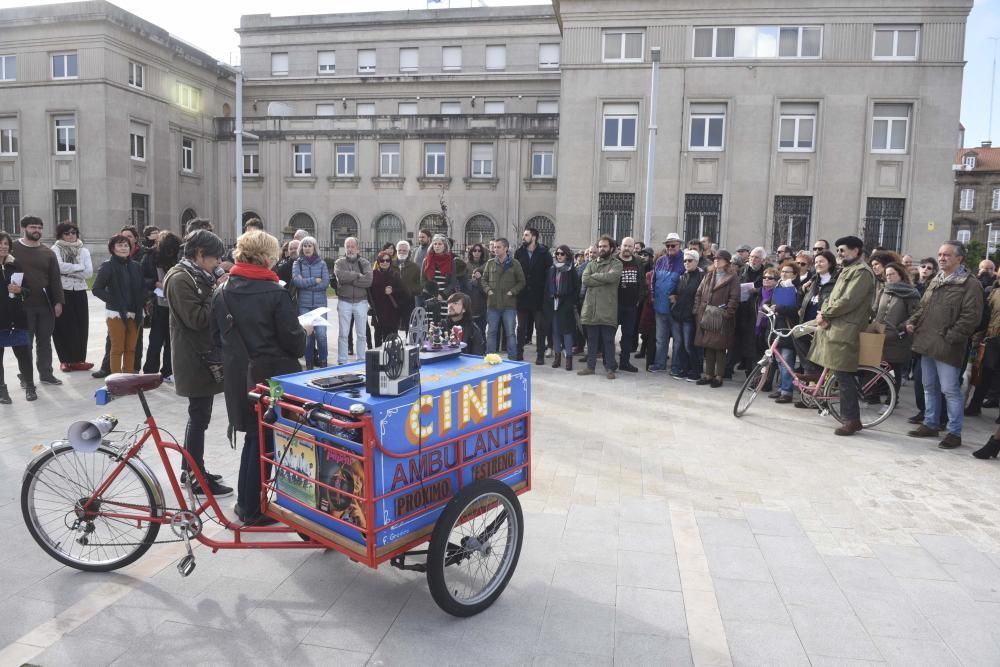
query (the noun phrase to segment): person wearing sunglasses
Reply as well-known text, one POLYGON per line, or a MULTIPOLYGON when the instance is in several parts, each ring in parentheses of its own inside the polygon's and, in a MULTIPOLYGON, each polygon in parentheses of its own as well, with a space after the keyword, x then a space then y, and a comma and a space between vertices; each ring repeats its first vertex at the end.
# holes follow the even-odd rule
POLYGON ((795 286, 802 291, 806 291, 805 285, 811 281, 815 274, 813 267, 814 261, 813 255, 809 251, 801 250, 796 255, 794 261, 798 268, 799 274, 795 281, 795 286))
MULTIPOLYGON (((695 316, 694 309, 696 296, 706 273, 699 267, 700 253, 688 249, 683 255, 684 273, 680 275, 671 293, 671 336, 674 342, 673 355, 671 362, 671 375, 674 379, 695 382, 699 379, 703 363, 702 352, 695 344, 695 316)), ((662 365, 650 367, 649 371, 666 370, 662 365)), ((660 361, 666 363, 665 346, 662 355, 658 355, 660 361)))
POLYGON ((566 245, 559 245, 554 252, 554 262, 547 275, 543 308, 545 320, 551 323, 551 333, 554 356, 551 368, 560 368, 565 354, 565 370, 569 371, 573 370, 573 358, 574 336, 576 328, 576 308, 580 293, 581 282, 572 262, 572 250, 566 245))
POLYGON ((486 264, 489 258, 488 252, 482 243, 474 243, 466 249, 466 268, 467 277, 465 293, 470 297, 470 315, 479 327, 484 333, 486 329, 486 294, 482 286, 482 278, 486 264))
POLYGON ((372 285, 369 289, 368 294, 374 317, 374 344, 379 347, 386 338, 398 331, 400 323, 400 298, 403 293, 401 278, 398 270, 393 264, 392 255, 386 250, 382 250, 377 257, 373 269, 372 285))
POLYGON ((820 253, 830 251, 829 242, 824 239, 821 239, 816 241, 813 245, 812 250, 814 256, 820 253))
MULTIPOLYGON (((682 241, 678 233, 669 233, 664 241, 664 253, 655 262, 650 282, 655 320, 655 341, 653 351, 647 350, 647 356, 652 356, 653 362, 648 368, 652 372, 666 370, 667 355, 673 326, 671 316, 672 302, 671 298, 680 277, 685 271, 685 253, 681 252, 682 241)), ((700 261, 702 257, 699 242, 695 241, 699 249, 690 251, 696 253, 700 261)))

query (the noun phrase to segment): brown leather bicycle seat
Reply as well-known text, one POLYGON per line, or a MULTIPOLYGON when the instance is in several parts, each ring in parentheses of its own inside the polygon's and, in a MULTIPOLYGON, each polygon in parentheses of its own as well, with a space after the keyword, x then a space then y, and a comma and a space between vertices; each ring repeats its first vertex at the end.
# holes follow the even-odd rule
POLYGON ((124 396, 136 394, 141 391, 146 391, 154 389, 160 386, 163 381, 162 375, 158 373, 150 374, 140 374, 119 373, 108 376, 105 380, 105 384, 109 392, 115 396, 124 396))

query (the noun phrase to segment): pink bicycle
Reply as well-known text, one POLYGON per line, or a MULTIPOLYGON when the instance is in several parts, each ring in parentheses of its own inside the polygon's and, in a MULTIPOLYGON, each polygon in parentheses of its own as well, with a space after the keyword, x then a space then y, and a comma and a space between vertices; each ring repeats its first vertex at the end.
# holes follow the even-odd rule
MULTIPOLYGON (((738 395, 734 406, 733 415, 738 418, 745 414, 766 383, 771 373, 778 370, 777 363, 792 375, 794 387, 800 391, 803 403, 818 410, 823 415, 831 415, 841 423, 845 422, 840 409, 839 383, 834 373, 824 367, 818 377, 805 374, 797 374, 778 352, 778 341, 793 336, 793 329, 777 329, 775 322, 776 314, 772 309, 764 309, 770 325, 772 344, 749 374, 738 395)), ((890 367, 884 362, 878 367, 860 365, 855 376, 858 385, 861 422, 864 428, 871 428, 885 421, 896 407, 897 393, 890 367)))

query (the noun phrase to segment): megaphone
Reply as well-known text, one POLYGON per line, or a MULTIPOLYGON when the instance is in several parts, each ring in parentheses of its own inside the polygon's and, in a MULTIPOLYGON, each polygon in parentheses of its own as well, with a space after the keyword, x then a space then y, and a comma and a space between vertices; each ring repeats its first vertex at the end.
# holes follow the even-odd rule
POLYGON ((94 453, 101 443, 104 436, 113 430, 119 421, 111 415, 104 415, 89 421, 76 421, 68 429, 67 438, 71 446, 77 451, 83 453, 94 453))

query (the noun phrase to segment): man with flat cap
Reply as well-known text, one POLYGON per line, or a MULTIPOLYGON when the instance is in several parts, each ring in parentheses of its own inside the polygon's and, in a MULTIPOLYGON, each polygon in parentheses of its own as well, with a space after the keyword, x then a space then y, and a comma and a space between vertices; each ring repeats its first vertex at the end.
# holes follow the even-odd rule
POLYGON ((810 361, 834 372, 839 386, 841 414, 844 420, 842 425, 835 430, 836 435, 849 436, 861 430, 859 398, 859 390, 856 378, 860 348, 860 333, 867 326, 874 294, 876 281, 875 275, 863 258, 863 241, 855 236, 847 236, 836 240, 836 252, 842 260, 842 270, 830 295, 824 303, 816 319, 818 327, 809 356, 810 361))

